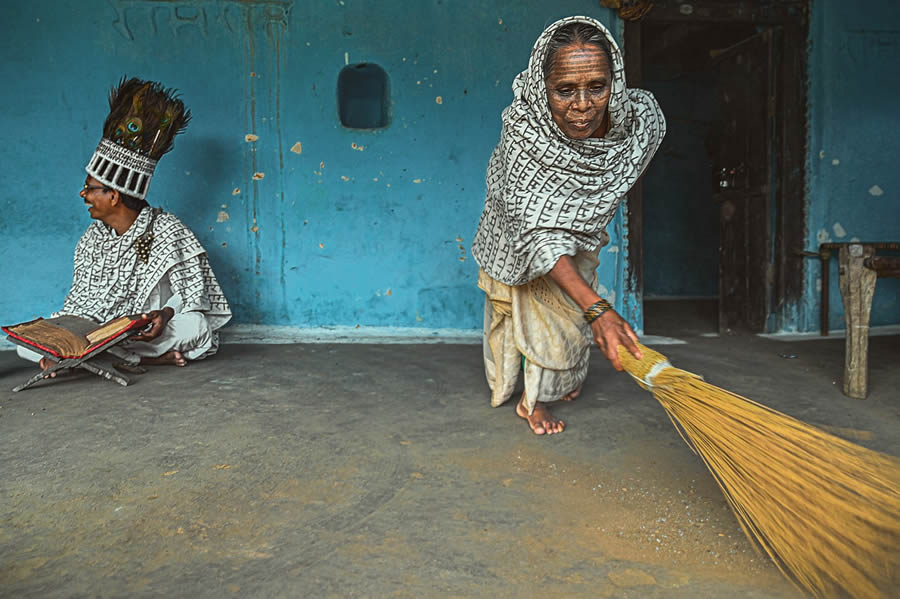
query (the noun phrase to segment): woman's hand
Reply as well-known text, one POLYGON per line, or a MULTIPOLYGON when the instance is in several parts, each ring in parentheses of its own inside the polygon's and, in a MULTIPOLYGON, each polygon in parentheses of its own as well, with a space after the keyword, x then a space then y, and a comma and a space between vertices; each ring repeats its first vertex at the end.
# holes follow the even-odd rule
POLYGON ((143 315, 151 320, 150 328, 130 338, 135 341, 150 341, 158 337, 162 332, 166 325, 174 315, 174 311, 171 307, 167 307, 160 310, 155 310, 143 315))
MULTIPOLYGON (((638 339, 632 328, 618 313, 610 309, 590 324, 595 343, 618 371, 622 371, 623 367, 619 359, 617 349, 619 345, 625 346, 636 358, 641 359, 642 355, 636 344, 638 339)), ((601 298, 594 290, 581 276, 578 272, 573 258, 566 255, 561 257, 549 274, 565 293, 571 297, 581 309, 585 310, 601 298)))
POLYGON ((637 346, 638 338, 628 323, 614 310, 609 310, 591 323, 591 328, 594 341, 617 371, 622 371, 623 367, 619 358, 617 349, 619 345, 625 346, 638 360, 643 357, 637 346))

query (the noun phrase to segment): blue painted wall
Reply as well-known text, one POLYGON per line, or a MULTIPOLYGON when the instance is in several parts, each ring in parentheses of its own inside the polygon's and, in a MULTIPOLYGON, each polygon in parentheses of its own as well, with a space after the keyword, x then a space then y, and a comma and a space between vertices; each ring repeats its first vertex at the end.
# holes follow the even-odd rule
MULTIPOLYGON (((9 284, 0 298, 0 322, 15 322, 58 309, 71 281, 71 251, 90 219, 77 193, 84 176, 83 167, 99 139, 107 88, 124 73, 161 80, 178 88, 195 115, 189 129, 159 166, 148 199, 178 214, 201 238, 235 310, 235 322, 313 327, 343 325, 478 329, 483 302, 469 248, 483 201, 485 167, 500 130, 499 113, 511 98, 510 81, 526 64, 533 41, 547 23, 564 15, 586 13, 619 27, 611 13, 592 0, 561 0, 549 8, 537 0, 387 1, 374 5, 364 0, 271 1, 41 0, 5 6, 0 73, 5 83, 0 152, 0 273, 9 284), (335 82, 342 66, 375 61, 391 77, 392 123, 380 131, 353 131, 339 126, 335 82)), ((892 0, 872 1, 863 12, 839 0, 813 1, 810 60, 808 249, 817 248, 820 239, 900 239, 900 172, 894 164, 898 146, 900 81, 887 75, 900 56, 900 7, 892 0)), ((618 249, 625 225, 620 213, 609 230, 614 240, 600 267, 601 283, 632 323, 642 325, 641 303, 624 291, 627 255, 618 249)), ((816 330, 818 321, 818 261, 809 260, 803 300, 785 318, 787 330, 816 330)), ((876 294, 872 324, 900 323, 900 281, 881 279, 876 294)), ((834 264, 831 326, 842 327, 834 264)))
MULTIPOLYGON (((897 100, 900 96, 900 80, 896 76, 900 55, 900 4, 895 0, 871 0, 863 7, 840 0, 814 0, 812 5, 809 104, 810 134, 808 172, 809 176, 807 249, 815 250, 822 241, 900 241, 900 170, 896 161, 900 150, 900 113, 897 100)), ((900 323, 900 280, 883 278, 877 281, 871 321, 872 325, 900 323)), ((810 331, 818 329, 821 270, 817 260, 807 260, 806 293, 796 319, 799 329, 810 331)), ((830 327, 843 328, 843 312, 837 281, 837 257, 832 260, 830 327)))
MULTIPOLYGON (((90 220, 78 194, 84 175, 83 167, 99 139, 108 88, 125 73, 177 86, 195 118, 156 171, 148 200, 180 216, 201 238, 234 310, 236 322, 308 327, 338 325, 480 328, 484 298, 475 285, 477 270, 469 248, 483 203, 487 160, 500 132, 500 111, 510 102, 512 78, 526 66, 531 46, 546 24, 567 14, 590 14, 615 25, 614 17, 595 0, 472 0, 467 2, 443 0, 220 0, 41 0, 5 5, 0 72, 5 87, 0 126, 0 248, 6 291, 0 295, 0 320, 9 324, 58 309, 71 281, 71 251, 90 220), (377 62, 391 79, 392 122, 379 131, 348 130, 339 125, 336 103, 336 77, 346 63, 377 62)), ((600 280, 634 321, 640 323, 640 306, 622 293, 626 255, 615 251, 624 226, 620 215, 611 228, 614 249, 604 254, 600 280)))

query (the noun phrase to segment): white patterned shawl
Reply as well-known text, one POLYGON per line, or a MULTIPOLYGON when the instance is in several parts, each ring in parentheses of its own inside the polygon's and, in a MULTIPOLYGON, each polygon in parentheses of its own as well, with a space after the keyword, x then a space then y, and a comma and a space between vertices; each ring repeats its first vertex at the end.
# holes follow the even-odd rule
POLYGON ((513 82, 514 101, 502 113, 503 126, 500 140, 491 157, 487 173, 487 197, 472 249, 479 266, 493 278, 509 285, 520 285, 548 273, 563 255, 573 255, 579 250, 594 251, 604 243, 603 235, 620 202, 647 166, 665 135, 665 121, 659 105, 648 91, 626 88, 623 59, 614 39, 601 23, 589 17, 569 17, 556 22, 546 29, 535 43, 527 70, 519 74, 513 82), (590 23, 606 35, 612 54, 612 83, 609 103, 610 129, 604 138, 571 139, 556 125, 549 110, 543 68, 550 38, 560 28, 572 22, 590 23))
POLYGON ((181 312, 196 311, 204 313, 213 332, 224 325, 231 317, 230 308, 208 261, 205 251, 193 233, 174 215, 162 212, 152 221, 152 208, 145 207, 130 228, 121 236, 102 222, 96 221, 90 225, 80 240, 75 251, 73 285, 58 316, 64 314, 86 317, 103 322, 119 316, 141 313, 149 296, 164 276, 168 275, 172 293, 181 297, 182 305, 181 312), (147 263, 138 259, 134 246, 136 239, 146 231, 151 222, 154 238, 147 263))

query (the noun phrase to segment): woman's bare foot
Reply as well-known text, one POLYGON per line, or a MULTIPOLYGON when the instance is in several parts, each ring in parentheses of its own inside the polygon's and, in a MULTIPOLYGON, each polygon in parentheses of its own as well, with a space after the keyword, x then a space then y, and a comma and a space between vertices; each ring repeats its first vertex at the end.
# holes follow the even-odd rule
POLYGON ((171 350, 158 357, 152 358, 142 358, 140 362, 141 365, 174 365, 180 367, 186 366, 188 362, 186 358, 184 358, 181 352, 175 350, 171 350))
MULTIPOLYGON (((58 362, 47 357, 42 357, 39 363, 39 367, 43 370, 41 371, 46 370, 56 364, 58 362)), ((55 372, 53 372, 43 378, 55 378, 58 374, 55 372)))
POLYGON ((549 409, 541 402, 537 402, 531 416, 524 404, 525 400, 524 392, 522 397, 517 405, 516 410, 517 415, 528 421, 530 427, 534 433, 539 435, 560 433, 564 430, 565 424, 562 420, 557 419, 553 417, 549 409))
POLYGON ((580 386, 574 390, 561 398, 561 401, 571 401, 576 399, 580 394, 583 387, 580 386))

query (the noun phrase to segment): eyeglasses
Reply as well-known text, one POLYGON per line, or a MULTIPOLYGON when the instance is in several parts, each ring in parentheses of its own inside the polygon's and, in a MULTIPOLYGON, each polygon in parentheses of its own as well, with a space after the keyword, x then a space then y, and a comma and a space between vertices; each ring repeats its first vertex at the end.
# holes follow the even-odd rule
POLYGON ((103 185, 90 185, 86 182, 83 187, 83 191, 88 191, 96 189, 101 189, 107 191, 112 191, 110 190, 112 189, 107 186, 103 185))

